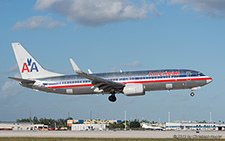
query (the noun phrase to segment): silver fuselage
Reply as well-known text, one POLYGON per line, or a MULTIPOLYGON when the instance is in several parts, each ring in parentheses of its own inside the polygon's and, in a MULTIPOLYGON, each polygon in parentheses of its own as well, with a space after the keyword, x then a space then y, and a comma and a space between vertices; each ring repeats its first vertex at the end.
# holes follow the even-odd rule
MULTIPOLYGON (((191 70, 179 69, 169 69, 167 70, 153 70, 139 71, 119 72, 101 73, 89 74, 100 78, 119 83, 128 84, 143 84, 145 91, 167 90, 184 89, 192 89, 199 88, 211 82, 213 78, 206 76, 200 72, 191 70)), ((38 79, 34 80, 37 81, 31 86, 25 86, 33 89, 53 93, 73 95, 94 94, 99 93, 94 91, 94 87, 91 80, 85 78, 79 75, 66 75, 62 76, 52 77, 38 79)), ((107 94, 111 93, 108 91, 101 92, 102 93, 107 94)), ((116 92, 119 93, 124 93, 122 92, 116 92)))

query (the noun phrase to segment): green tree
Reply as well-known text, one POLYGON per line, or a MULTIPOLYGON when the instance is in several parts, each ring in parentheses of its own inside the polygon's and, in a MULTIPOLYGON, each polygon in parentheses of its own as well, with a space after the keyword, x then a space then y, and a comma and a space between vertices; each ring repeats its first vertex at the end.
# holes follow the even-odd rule
MULTIPOLYGON (((35 115, 32 121, 31 119, 31 123, 32 122, 35 124, 43 124, 47 125, 51 127, 55 127, 55 123, 58 128, 63 127, 67 127, 67 120, 71 120, 72 118, 70 117, 66 119, 59 119, 57 120, 49 118, 50 119, 46 118, 42 118, 38 119, 35 115)), ((25 118, 23 119, 17 119, 17 122, 30 122, 30 120, 28 117, 27 119, 25 118)))
POLYGON ((110 128, 108 129, 114 129, 118 128, 121 129, 125 128, 125 127, 124 123, 119 123, 113 122, 115 123, 110 123, 108 127, 110 128))
POLYGON ((117 123, 115 126, 115 128, 120 128, 121 129, 125 128, 125 125, 122 123, 117 123))
POLYGON ((134 120, 135 121, 131 121, 130 124, 130 128, 140 128, 140 123, 138 121, 134 120))
POLYGON ((142 120, 140 123, 144 122, 145 123, 150 123, 150 122, 146 120, 142 120))
POLYGON ((20 122, 30 122, 30 119, 26 118, 28 119, 24 118, 22 119, 18 119, 15 121, 20 122))
POLYGON ((38 118, 35 116, 34 116, 33 120, 32 120, 34 124, 39 124, 38 118))

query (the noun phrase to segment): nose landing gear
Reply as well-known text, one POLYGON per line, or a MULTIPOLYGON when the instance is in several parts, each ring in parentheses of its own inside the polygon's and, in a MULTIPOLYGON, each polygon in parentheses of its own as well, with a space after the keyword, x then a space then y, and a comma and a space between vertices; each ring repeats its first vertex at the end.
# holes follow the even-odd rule
POLYGON ((193 97, 195 95, 194 92, 191 92, 190 95, 191 96, 193 97))

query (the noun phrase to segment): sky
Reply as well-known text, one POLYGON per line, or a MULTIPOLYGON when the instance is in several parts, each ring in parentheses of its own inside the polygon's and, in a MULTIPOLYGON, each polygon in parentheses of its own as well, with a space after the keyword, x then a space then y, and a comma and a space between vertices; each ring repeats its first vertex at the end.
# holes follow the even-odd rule
POLYGON ((225 97, 224 90, 224 85, 225 79, 223 75, 225 68, 224 59, 225 61, 225 0, 219 0, 109 0, 69 0, 65 1, 59 0, 31 0, 27 1, 7 0, 0 0, 0 15, 1 19, 0 30, 0 58, 1 62, 0 69, 0 121, 15 121, 16 119, 29 118, 30 114, 39 118, 51 118, 55 119, 71 117, 75 119, 89 119, 91 110, 93 120, 97 119, 99 114, 99 119, 118 119, 123 120, 125 111, 126 111, 128 120, 133 120, 137 118, 140 120, 157 121, 164 122, 168 121, 168 112, 170 112, 170 116, 171 121, 179 120, 192 121, 209 121, 209 113, 212 112, 212 122, 225 121, 224 104, 225 97), (14 42, 20 42, 37 61, 46 69, 54 72, 66 74, 75 74, 69 61, 69 58, 73 58, 81 69, 86 72, 90 68, 94 73, 125 71, 160 69, 190 69, 199 71, 213 78, 213 82, 195 91, 195 97, 189 95, 192 90, 156 91, 146 92, 145 96, 138 96, 128 97, 122 94, 117 94, 117 101, 114 103, 108 101, 108 95, 97 95, 73 96, 54 94, 36 91, 22 87, 16 82, 7 78, 8 76, 15 77, 21 77, 11 45, 14 42))

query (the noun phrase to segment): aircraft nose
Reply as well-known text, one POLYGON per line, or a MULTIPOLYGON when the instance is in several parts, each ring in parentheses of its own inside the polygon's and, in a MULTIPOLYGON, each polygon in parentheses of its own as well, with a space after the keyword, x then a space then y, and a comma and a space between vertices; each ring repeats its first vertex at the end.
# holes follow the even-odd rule
POLYGON ((210 78, 206 80, 207 85, 208 84, 212 82, 213 80, 211 77, 210 78))

